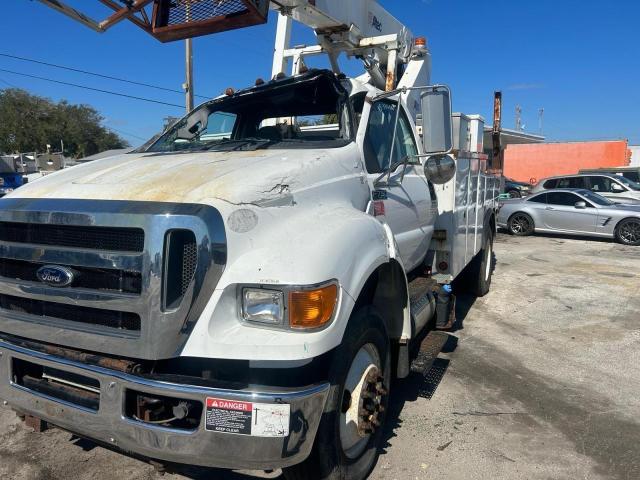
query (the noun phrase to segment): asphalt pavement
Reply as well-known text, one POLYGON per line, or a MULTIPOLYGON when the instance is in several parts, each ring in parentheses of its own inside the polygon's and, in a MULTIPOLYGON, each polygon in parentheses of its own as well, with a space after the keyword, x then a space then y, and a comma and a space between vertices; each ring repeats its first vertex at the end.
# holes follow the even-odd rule
MULTIPOLYGON (((384 448, 371 479, 492 479, 640 479, 640 247, 626 247, 607 241, 541 236, 517 238, 501 233, 496 242, 492 291, 484 298, 459 297, 457 308, 459 322, 441 354, 426 377, 416 374, 394 385, 384 448)), ((5 407, 0 407, 0 479, 136 479, 173 480, 279 478, 279 473, 235 472, 184 467, 164 475, 146 462, 114 452, 54 428, 39 435, 30 431, 5 407)))

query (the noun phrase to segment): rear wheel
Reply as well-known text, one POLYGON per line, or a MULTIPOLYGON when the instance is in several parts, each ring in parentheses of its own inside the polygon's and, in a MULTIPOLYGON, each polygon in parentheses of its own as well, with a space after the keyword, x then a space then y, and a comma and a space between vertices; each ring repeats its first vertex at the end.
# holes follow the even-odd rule
POLYGON ((637 246, 640 245, 640 219, 631 218, 624 220, 617 226, 615 235, 618 242, 625 245, 637 246))
POLYGON ((520 192, 520 191, 514 189, 507 192, 510 198, 521 198, 522 196, 522 194, 520 192))
POLYGON ((476 270, 476 281, 472 293, 479 297, 485 296, 490 290, 492 276, 493 258, 493 235, 489 235, 486 240, 484 248, 478 255, 474 261, 477 263, 476 270))
POLYGON ((469 293, 478 297, 485 296, 490 290, 493 268, 493 245, 494 237, 492 232, 489 232, 485 238, 483 247, 454 282, 454 291, 469 293))
POLYGON ((335 353, 329 373, 331 385, 329 396, 310 456, 303 463, 283 470, 286 480, 310 480, 317 479, 340 480, 364 480, 374 467, 378 457, 378 450, 383 437, 383 426, 385 421, 391 370, 390 365, 389 342, 382 318, 372 307, 365 307, 356 312, 351 318, 342 343, 335 353))
POLYGON ((518 212, 513 215, 509 220, 508 224, 508 228, 511 234, 518 236, 526 236, 531 235, 534 231, 535 227, 533 219, 527 213, 518 212))

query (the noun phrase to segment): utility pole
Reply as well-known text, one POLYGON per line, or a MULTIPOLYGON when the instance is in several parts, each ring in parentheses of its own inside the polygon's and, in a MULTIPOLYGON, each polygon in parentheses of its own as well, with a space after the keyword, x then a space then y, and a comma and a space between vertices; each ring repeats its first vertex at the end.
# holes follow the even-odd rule
POLYGON ((186 109, 187 113, 191 112, 194 107, 194 96, 193 73, 193 54, 192 39, 190 38, 185 40, 186 66, 186 81, 183 85, 186 95, 186 109))
POLYGON ((502 92, 496 91, 494 94, 494 112, 492 136, 493 146, 491 165, 491 172, 502 174, 503 166, 503 151, 501 139, 502 123, 502 92))
POLYGON ((522 131, 522 109, 520 105, 517 105, 516 108, 516 131, 522 131))
MULTIPOLYGON (((194 107, 193 63, 193 53, 192 38, 187 38, 185 41, 185 49, 186 59, 185 63, 186 69, 186 81, 183 86, 186 93, 186 109, 187 113, 191 112, 194 107)), ((187 22, 190 22, 191 12, 191 0, 186 1, 186 18, 187 22)))
POLYGON ((538 114, 539 112, 539 131, 540 135, 544 135, 544 108, 540 108, 538 114))

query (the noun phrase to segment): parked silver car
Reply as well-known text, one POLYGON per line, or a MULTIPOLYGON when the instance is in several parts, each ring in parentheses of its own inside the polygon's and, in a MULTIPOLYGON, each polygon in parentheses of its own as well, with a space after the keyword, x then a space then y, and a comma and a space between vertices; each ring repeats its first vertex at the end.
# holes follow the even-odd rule
POLYGON ((586 189, 608 198, 617 203, 640 204, 640 184, 632 181, 620 175, 614 174, 599 174, 590 173, 586 174, 565 175, 547 178, 540 181, 533 189, 533 193, 539 192, 544 190, 565 189, 586 189))
POLYGON ((514 235, 523 236, 539 232, 579 235, 613 238, 624 245, 640 245, 640 206, 617 204, 602 196, 584 189, 559 189, 533 194, 525 199, 512 199, 504 200, 498 216, 498 225, 509 230, 514 235))

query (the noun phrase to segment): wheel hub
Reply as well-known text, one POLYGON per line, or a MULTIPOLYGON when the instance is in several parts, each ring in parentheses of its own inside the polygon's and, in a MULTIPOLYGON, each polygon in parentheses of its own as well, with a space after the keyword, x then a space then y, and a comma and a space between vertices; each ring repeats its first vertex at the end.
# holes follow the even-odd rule
POLYGON ((368 371, 359 396, 358 434, 362 437, 375 432, 376 428, 381 427, 380 414, 384 411, 383 398, 387 395, 387 391, 384 387, 384 380, 379 374, 377 366, 368 371))
POLYGON ((385 387, 380 357, 374 345, 367 344, 362 347, 353 360, 345 381, 339 420, 340 439, 343 451, 348 458, 357 458, 365 449, 372 434, 380 427, 383 419, 384 400, 388 393, 385 387))

